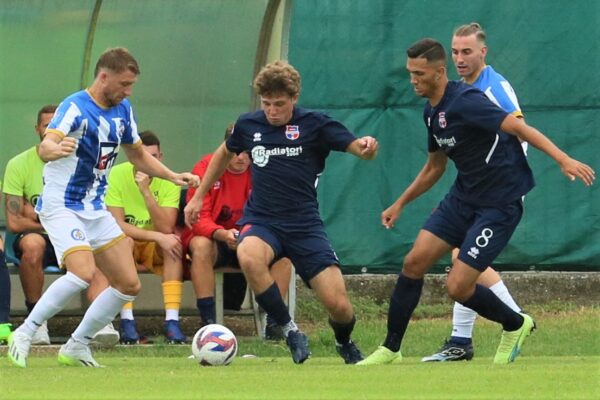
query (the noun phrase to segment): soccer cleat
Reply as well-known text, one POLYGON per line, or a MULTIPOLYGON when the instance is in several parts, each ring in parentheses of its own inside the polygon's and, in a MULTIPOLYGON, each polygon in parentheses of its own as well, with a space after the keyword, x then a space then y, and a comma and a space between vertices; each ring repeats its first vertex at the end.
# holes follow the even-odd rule
POLYGON ((15 365, 22 368, 26 368, 27 364, 27 359, 31 344, 31 338, 27 335, 21 332, 17 328, 17 330, 11 333, 8 338, 8 350, 7 354, 11 362, 15 365))
POLYGON ((302 332, 298 330, 294 330, 289 332, 287 337, 286 342, 291 352, 294 363, 299 364, 303 363, 310 356, 310 352, 308 346, 308 339, 306 335, 302 332))
POLYGON ((425 357, 420 360, 423 362, 434 362, 457 361, 464 360, 468 361, 472 359, 474 355, 474 351, 472 343, 466 344, 460 344, 453 342, 450 340, 446 340, 438 352, 430 356, 425 357))
POLYGON ((9 323, 4 323, 0 324, 0 343, 3 343, 7 341, 8 337, 11 333, 11 329, 12 325, 9 323))
POLYGON ((402 356, 400 351, 394 352, 387 348, 383 346, 379 346, 373 353, 363 360, 357 363, 356 365, 381 365, 386 364, 397 363, 402 361, 402 356))
POLYGON ((342 345, 336 342, 336 350, 339 355, 343 358, 346 364, 355 364, 363 360, 364 358, 361 352, 353 341, 350 340, 348 343, 342 345))
POLYGON ((536 324, 530 316, 526 314, 521 314, 524 320, 522 326, 518 329, 514 331, 503 331, 500 343, 494 358, 494 364, 507 364, 514 361, 519 354, 523 343, 526 337, 530 335, 536 328, 536 324))
POLYGON ((120 342, 123 344, 138 344, 140 341, 140 337, 137 331, 137 328, 135 320, 129 319, 120 319, 120 337, 121 335, 120 342))
POLYGON ((70 366, 97 367, 102 367, 93 357, 89 346, 70 338, 59 350, 58 359, 59 364, 70 366))
POLYGON ((90 343, 93 346, 101 348, 109 348, 113 347, 118 344, 120 339, 120 335, 118 331, 114 329, 113 325, 114 324, 110 323, 104 327, 97 332, 93 337, 90 343))
POLYGON ((178 320, 167 320, 164 325, 165 333, 166 338, 169 343, 176 344, 184 344, 186 340, 186 335, 182 331, 178 320))
POLYGON ((34 345, 50 345, 50 339, 48 330, 47 326, 47 322, 43 322, 39 327, 34 334, 31 340, 31 344, 34 345))

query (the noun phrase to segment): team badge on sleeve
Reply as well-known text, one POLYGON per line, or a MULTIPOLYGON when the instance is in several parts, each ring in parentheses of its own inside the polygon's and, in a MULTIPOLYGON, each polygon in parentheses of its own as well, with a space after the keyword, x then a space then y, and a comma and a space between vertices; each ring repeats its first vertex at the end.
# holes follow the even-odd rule
POLYGON ((300 134, 299 130, 299 126, 295 125, 286 125, 286 129, 285 132, 286 138, 290 140, 294 140, 298 139, 300 134))

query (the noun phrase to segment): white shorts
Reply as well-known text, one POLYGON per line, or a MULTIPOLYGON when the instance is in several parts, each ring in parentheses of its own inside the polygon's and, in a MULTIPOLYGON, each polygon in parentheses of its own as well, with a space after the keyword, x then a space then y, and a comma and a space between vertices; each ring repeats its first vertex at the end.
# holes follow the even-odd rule
POLYGON ((108 247, 118 240, 125 236, 121 229, 112 215, 106 210, 106 214, 94 219, 86 219, 67 209, 63 209, 48 213, 40 214, 40 222, 48 234, 54 248, 58 262, 63 266, 65 257, 74 251, 83 250, 98 251, 108 247))

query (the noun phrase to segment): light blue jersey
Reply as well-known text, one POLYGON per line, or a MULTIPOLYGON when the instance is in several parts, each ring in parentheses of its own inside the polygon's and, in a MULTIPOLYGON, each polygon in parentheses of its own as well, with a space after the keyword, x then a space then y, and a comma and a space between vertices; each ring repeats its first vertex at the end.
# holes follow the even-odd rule
POLYGON ((495 71, 490 65, 486 65, 483 69, 473 85, 480 90, 484 92, 489 99, 505 111, 514 115, 515 116, 522 116, 522 114, 516 94, 509 82, 500 74, 495 71))
POLYGON ((63 208, 69 209, 82 217, 92 219, 100 217, 107 212, 104 202, 107 185, 107 178, 110 170, 116 160, 120 144, 141 145, 132 109, 128 100, 124 100, 119 104, 110 108, 102 107, 95 101, 87 90, 82 90, 68 97, 60 104, 46 131, 62 136, 69 136, 77 139, 77 149, 68 156, 47 163, 44 169, 44 188, 35 210, 41 214, 63 208))

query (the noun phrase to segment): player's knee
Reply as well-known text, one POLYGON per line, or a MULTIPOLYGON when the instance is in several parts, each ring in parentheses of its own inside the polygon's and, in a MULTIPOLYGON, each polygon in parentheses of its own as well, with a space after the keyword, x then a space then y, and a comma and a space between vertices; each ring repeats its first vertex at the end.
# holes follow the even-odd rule
POLYGON ((447 292, 450 298, 456 301, 463 301, 467 300, 470 296, 471 289, 469 285, 467 285, 462 282, 455 280, 449 279, 446 283, 447 288, 447 292))
POLYGON ((139 280, 136 275, 136 279, 133 279, 122 284, 120 288, 117 288, 120 292, 126 295, 133 296, 137 296, 141 290, 141 284, 140 280, 139 280))
POLYGON ((424 270, 422 262, 419 257, 412 252, 411 252, 405 257, 403 266, 402 273, 409 278, 414 279, 421 279, 424 275, 426 271, 424 270))
POLYGON ((23 266, 25 265, 37 268, 42 269, 43 257, 43 252, 36 249, 32 249, 30 250, 24 250, 21 256, 20 261, 23 266))

